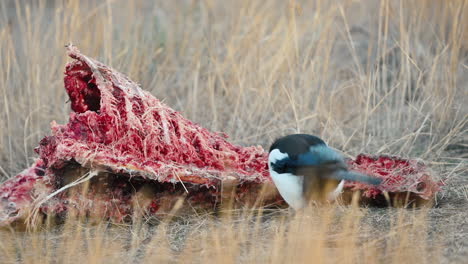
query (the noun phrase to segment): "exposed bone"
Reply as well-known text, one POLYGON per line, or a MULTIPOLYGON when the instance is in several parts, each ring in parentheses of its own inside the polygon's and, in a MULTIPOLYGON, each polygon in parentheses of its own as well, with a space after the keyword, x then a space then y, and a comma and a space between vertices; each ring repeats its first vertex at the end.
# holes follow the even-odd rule
MULTIPOLYGON (((39 156, 35 164, 0 186, 0 226, 17 221, 24 221, 35 207, 40 214, 61 215, 74 210, 87 215, 94 215, 117 221, 125 221, 137 209, 149 215, 168 211, 183 196, 188 206, 182 208, 191 210, 195 207, 214 209, 231 195, 237 204, 253 206, 262 206, 266 204, 284 204, 271 181, 267 167, 267 154, 260 146, 242 147, 229 143, 225 135, 212 132, 190 121, 163 103, 122 74, 107 66, 82 54, 74 46, 68 46, 68 55, 75 59, 66 66, 64 84, 70 98, 72 111, 67 124, 62 125, 52 122, 51 135, 44 138, 36 149, 39 156), (92 170, 96 175, 76 180, 92 170)), ((344 187, 349 191, 360 191, 367 200, 381 200, 383 191, 389 192, 389 196, 398 197, 408 192, 410 196, 430 201, 441 186, 422 163, 395 157, 359 155, 355 160, 349 160, 350 169, 384 179, 383 183, 376 187, 349 182, 344 187)))

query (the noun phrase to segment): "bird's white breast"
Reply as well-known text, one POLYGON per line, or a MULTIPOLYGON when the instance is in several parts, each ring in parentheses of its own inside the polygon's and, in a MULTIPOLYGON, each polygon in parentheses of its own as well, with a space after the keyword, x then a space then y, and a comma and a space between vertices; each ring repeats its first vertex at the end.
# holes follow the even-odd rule
POLYGON ((278 149, 275 149, 270 152, 269 157, 269 171, 273 181, 283 199, 292 207, 295 209, 303 208, 306 204, 303 194, 303 184, 304 176, 297 176, 290 173, 284 173, 280 174, 271 169, 271 163, 284 158, 288 157, 288 154, 280 152, 278 149))

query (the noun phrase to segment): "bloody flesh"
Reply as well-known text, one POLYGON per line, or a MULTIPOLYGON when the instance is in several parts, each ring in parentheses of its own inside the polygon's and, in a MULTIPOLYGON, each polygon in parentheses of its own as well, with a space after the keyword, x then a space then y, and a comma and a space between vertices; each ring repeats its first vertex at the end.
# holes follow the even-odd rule
MULTIPOLYGON (((82 54, 75 47, 70 46, 67 53, 74 60, 66 66, 64 83, 71 102, 71 111, 68 124, 62 125, 52 122, 52 134, 44 138, 36 149, 39 156, 35 164, 0 186, 0 224, 7 224, 24 217, 34 207, 47 214, 60 214, 73 208, 77 208, 119 221, 132 213, 136 199, 141 196, 146 197, 144 205, 147 213, 155 213, 171 205, 174 200, 183 195, 193 204, 214 206, 219 202, 223 183, 235 184, 236 199, 245 202, 256 196, 262 185, 271 184, 267 162, 267 154, 260 146, 243 147, 228 143, 226 135, 212 132, 192 122, 163 103, 122 74, 107 66, 82 54), (48 198, 51 194, 72 181, 66 178, 74 179, 92 171, 97 176, 91 179, 88 193, 72 195, 64 191, 48 198)), ((350 169, 384 179, 382 184, 376 187, 350 182, 345 185, 348 190, 362 190, 364 196, 374 198, 383 192, 411 192, 424 199, 431 199, 439 189, 439 183, 435 182, 428 170, 422 163, 395 157, 359 155, 356 159, 348 161, 350 169)), ((270 197, 270 202, 281 201, 280 197, 276 193, 270 197)))

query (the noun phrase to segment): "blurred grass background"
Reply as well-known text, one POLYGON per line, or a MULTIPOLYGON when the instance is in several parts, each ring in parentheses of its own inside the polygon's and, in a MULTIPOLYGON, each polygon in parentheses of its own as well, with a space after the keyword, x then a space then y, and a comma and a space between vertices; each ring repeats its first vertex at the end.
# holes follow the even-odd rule
MULTIPOLYGON (((31 163, 35 157, 33 150, 43 136, 48 134, 50 121, 66 122, 70 108, 63 85, 63 72, 67 59, 64 46, 71 42, 85 54, 98 59, 125 74, 187 117, 212 130, 226 132, 234 143, 245 145, 259 144, 266 148, 277 136, 298 132, 317 134, 334 147, 352 156, 362 152, 377 154, 390 154, 424 159, 434 170, 434 174, 447 180, 447 186, 438 198, 442 204, 429 212, 427 228, 446 226, 448 245, 442 256, 454 255, 455 259, 467 256, 466 208, 468 197, 467 161, 468 152, 468 2, 463 0, 443 1, 362 1, 340 0, 286 1, 278 0, 256 1, 194 1, 184 0, 174 1, 124 0, 88 1, 0 0, 0 174, 3 180, 13 176, 31 163)), ((373 217, 384 217, 395 212, 378 212, 373 217)))

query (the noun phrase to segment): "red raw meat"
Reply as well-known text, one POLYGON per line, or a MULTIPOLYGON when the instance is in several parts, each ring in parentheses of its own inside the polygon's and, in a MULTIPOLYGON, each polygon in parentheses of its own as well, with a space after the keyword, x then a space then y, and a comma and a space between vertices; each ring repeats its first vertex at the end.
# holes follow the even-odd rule
POLYGON ((363 191, 363 195, 369 198, 375 198, 384 191, 391 193, 402 193, 409 192, 423 199, 428 200, 433 198, 443 184, 441 181, 435 181, 428 168, 422 161, 416 160, 409 160, 394 156, 373 156, 364 154, 360 154, 353 160, 348 160, 349 169, 355 171, 383 179, 382 183, 378 186, 372 186, 356 182, 346 182, 344 187, 352 191, 359 190, 363 191))
POLYGON ((186 119, 180 114, 167 106, 120 73, 98 62, 83 55, 75 47, 69 47, 69 55, 76 60, 66 66, 65 79, 65 87, 70 97, 72 110, 68 124, 62 125, 52 124, 53 136, 45 138, 37 150, 48 168, 59 168, 72 158, 84 167, 97 167, 106 166, 105 170, 141 176, 161 182, 190 182, 213 187, 220 179, 239 178, 245 181, 253 181, 264 182, 268 177, 265 160, 267 156, 261 147, 241 147, 228 143, 224 135, 213 133, 186 119))
MULTIPOLYGON (((148 213, 155 213, 168 206, 182 194, 193 204, 215 206, 221 199, 223 186, 234 186, 237 200, 247 203, 256 197, 263 185, 271 185, 267 164, 267 153, 260 147, 242 147, 228 143, 226 135, 212 132, 186 119, 179 113, 170 108, 122 74, 101 63, 82 54, 74 46, 68 46, 68 55, 74 60, 66 66, 64 84, 70 98, 72 111, 67 124, 61 126, 52 121, 52 135, 44 138, 35 150, 40 156, 34 165, 0 186, 0 225, 8 224, 19 219, 24 219, 33 208, 43 213, 60 214, 75 208, 119 221, 132 214, 134 201, 142 195, 148 201, 144 206, 148 213), (89 193, 71 195, 61 188, 84 175, 90 176, 85 180, 90 182, 89 193)), ((376 187, 355 183, 347 183, 346 188, 353 190, 363 190, 365 196, 374 198, 383 191, 398 193, 410 191, 424 199, 431 199, 439 189, 439 184, 434 181, 424 165, 413 161, 392 157, 374 157, 359 155, 356 160, 349 160, 351 169, 385 179, 381 186, 376 187)), ((282 201, 276 192, 266 200, 272 202, 282 201)))

